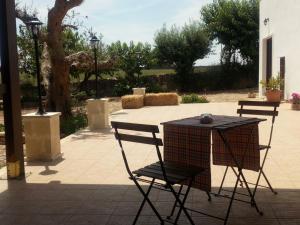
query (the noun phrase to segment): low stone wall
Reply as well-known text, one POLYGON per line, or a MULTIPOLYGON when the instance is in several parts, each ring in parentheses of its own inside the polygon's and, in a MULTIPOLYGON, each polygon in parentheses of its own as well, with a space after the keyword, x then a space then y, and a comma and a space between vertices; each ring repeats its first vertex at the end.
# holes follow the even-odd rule
MULTIPOLYGON (((188 77, 188 85, 184 88, 189 92, 213 91, 233 89, 237 89, 252 88, 257 86, 257 82, 253 79, 252 75, 235 72, 234 74, 224 74, 218 71, 211 71, 209 72, 205 72, 194 74, 188 77)), ((159 92, 163 90, 165 92, 171 92, 179 90, 181 88, 176 81, 176 75, 172 74, 167 74, 165 75, 155 75, 145 76, 141 77, 142 84, 149 88, 154 85, 159 87, 159 92)), ((99 93, 101 97, 114 96, 114 86, 120 82, 119 80, 115 79, 100 79, 98 85, 99 89, 99 93)), ((82 91, 87 90, 95 90, 96 85, 94 80, 89 80, 85 85, 81 87, 82 91)), ((73 85, 78 88, 78 83, 73 85)), ((150 92, 154 92, 151 89, 150 92)))

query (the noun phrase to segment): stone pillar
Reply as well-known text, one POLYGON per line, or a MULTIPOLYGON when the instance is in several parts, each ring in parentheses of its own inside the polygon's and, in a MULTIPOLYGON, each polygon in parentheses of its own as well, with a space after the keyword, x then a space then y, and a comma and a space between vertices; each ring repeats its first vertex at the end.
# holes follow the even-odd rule
POLYGON ((108 103, 108 99, 106 98, 103 98, 99 99, 88 99, 87 102, 87 109, 88 123, 90 130, 96 130, 106 128, 110 127, 109 126, 109 120, 108 103))
POLYGON ((146 93, 146 88, 132 88, 133 92, 133 95, 145 95, 146 93))
POLYGON ((23 118, 26 151, 27 161, 51 161, 59 158, 63 155, 61 153, 60 138, 60 123, 59 116, 62 114, 59 112, 48 112, 43 115, 39 115, 35 113, 26 114, 22 116, 23 118))

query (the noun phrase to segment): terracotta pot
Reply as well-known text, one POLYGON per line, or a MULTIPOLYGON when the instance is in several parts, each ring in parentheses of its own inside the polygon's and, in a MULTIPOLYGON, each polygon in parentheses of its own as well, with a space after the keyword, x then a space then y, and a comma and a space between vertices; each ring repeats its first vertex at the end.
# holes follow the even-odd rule
POLYGON ((291 109, 294 110, 300 110, 300 104, 291 104, 291 109))
POLYGON ((280 102, 281 100, 281 91, 279 90, 268 90, 267 89, 266 94, 267 101, 272 102, 280 102))

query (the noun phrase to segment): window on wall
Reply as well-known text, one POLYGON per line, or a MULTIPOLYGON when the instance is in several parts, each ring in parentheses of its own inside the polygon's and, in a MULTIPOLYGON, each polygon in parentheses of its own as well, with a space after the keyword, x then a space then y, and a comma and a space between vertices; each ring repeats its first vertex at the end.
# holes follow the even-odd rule
MULTIPOLYGON (((286 66, 285 57, 280 57, 280 75, 281 79, 285 80, 285 76, 286 66)), ((282 92, 281 93, 281 98, 284 99, 285 87, 285 82, 282 82, 281 87, 282 92)))
POLYGON ((272 55, 272 38, 268 38, 270 39, 267 39, 266 46, 266 80, 268 81, 272 76, 272 63, 273 65, 272 58, 273 58, 272 55))

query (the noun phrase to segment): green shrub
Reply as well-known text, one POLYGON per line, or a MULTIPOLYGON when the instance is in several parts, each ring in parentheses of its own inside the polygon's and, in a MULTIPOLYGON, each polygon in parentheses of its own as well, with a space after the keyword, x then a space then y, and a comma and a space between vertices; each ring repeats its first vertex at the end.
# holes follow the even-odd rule
POLYGON ((152 79, 146 76, 142 77, 141 76, 140 83, 138 86, 142 87, 146 87, 146 93, 155 93, 166 92, 166 90, 165 90, 156 82, 152 79))
POLYGON ((132 85, 130 85, 130 83, 125 79, 120 79, 118 83, 113 87, 113 95, 116 96, 122 96, 132 93, 132 85))
POLYGON ((60 124, 60 128, 61 134, 65 135, 66 136, 76 132, 77 131, 87 126, 87 119, 86 114, 82 113, 83 112, 78 112, 70 117, 62 119, 61 123, 60 124))
POLYGON ((75 98, 75 99, 80 101, 88 99, 89 97, 86 93, 85 91, 78 91, 80 92, 75 92, 72 97, 75 98))
POLYGON ((205 96, 199 96, 196 94, 191 94, 189 95, 183 95, 182 98, 182 103, 207 103, 209 102, 205 96))
POLYGON ((33 92, 32 93, 34 94, 30 95, 23 95, 21 98, 21 102, 24 103, 38 102, 39 100, 38 95, 33 92))
POLYGON ((167 91, 158 84, 152 83, 151 83, 147 85, 145 85, 146 89, 146 93, 158 93, 165 92, 167 91))

